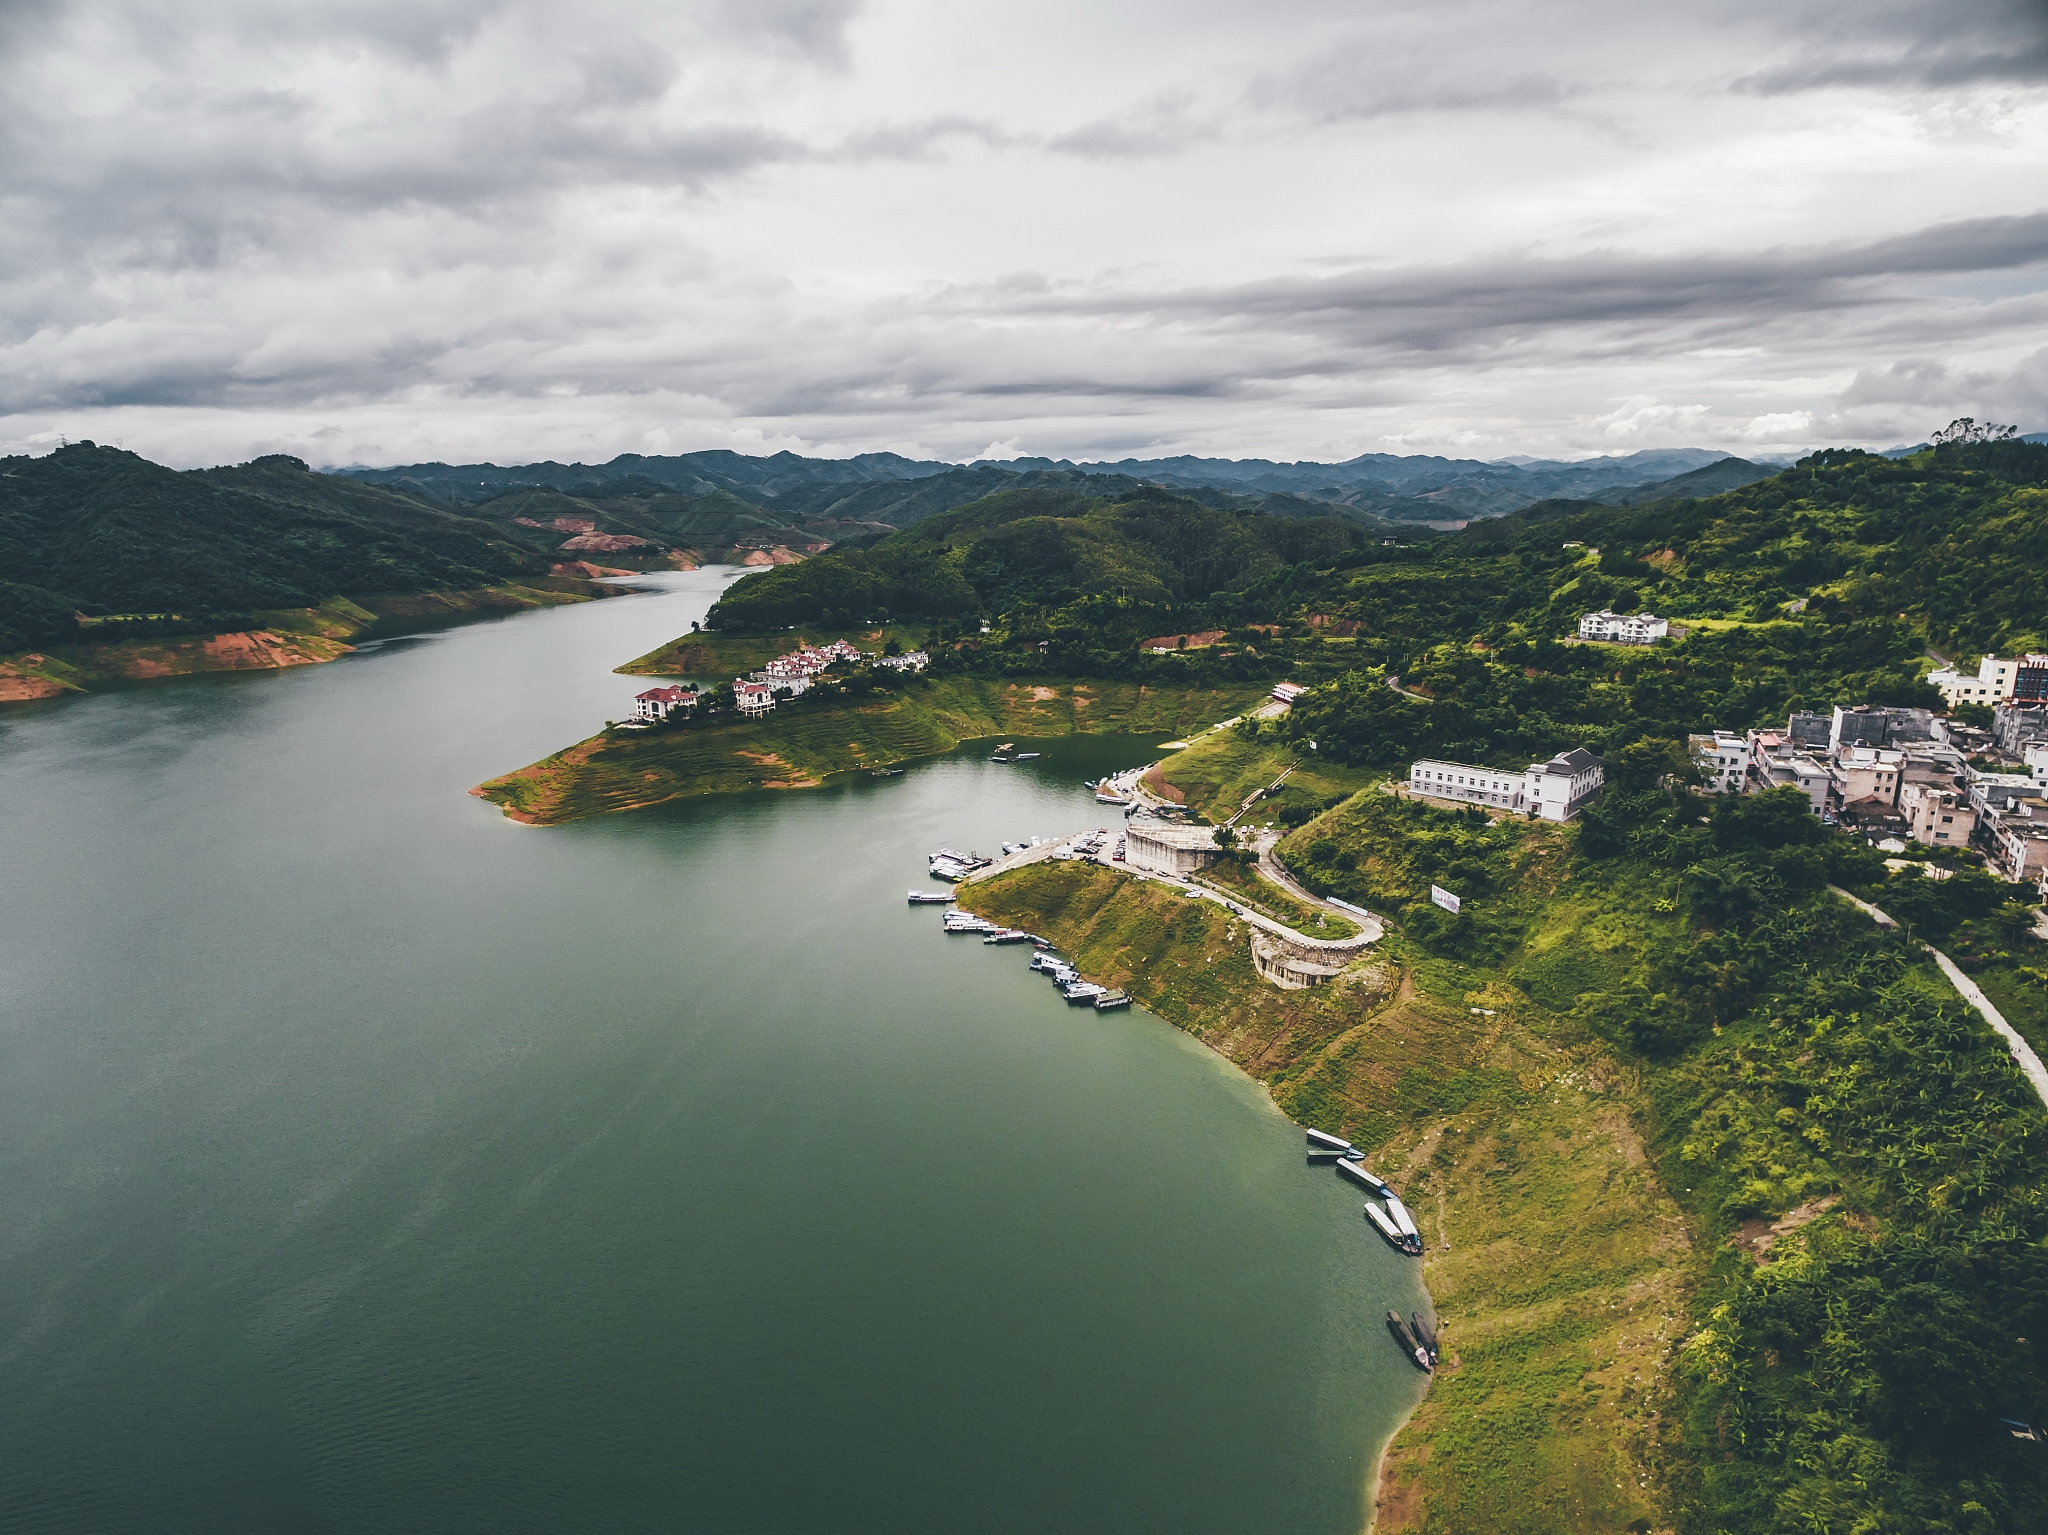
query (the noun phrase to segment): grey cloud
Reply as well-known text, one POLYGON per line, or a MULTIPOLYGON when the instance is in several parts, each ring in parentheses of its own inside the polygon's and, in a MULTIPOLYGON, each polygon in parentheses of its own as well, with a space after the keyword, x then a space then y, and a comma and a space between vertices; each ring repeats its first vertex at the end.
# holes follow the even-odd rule
POLYGON ((2038 85, 2048 81, 2048 6, 2037 0, 1954 0, 1940 5, 1914 3, 1868 6, 1857 11, 1853 25, 1843 25, 1843 12, 1831 4, 1784 18, 1800 33, 1788 60, 1738 77, 1733 86, 1738 91, 1765 96, 1839 87, 1874 87, 1943 90, 1989 84, 2038 85))
POLYGON ((1982 373, 1965 378, 1940 359, 1923 358, 1896 361, 1888 367, 1860 370, 1838 398, 1844 408, 1872 405, 1909 404, 1933 408, 1954 400, 1966 392, 1973 392, 1991 381, 1990 376, 1982 373))
POLYGON ((813 151, 819 158, 856 163, 875 160, 906 161, 929 159, 954 142, 972 142, 999 149, 1019 143, 1017 136, 1006 131, 992 121, 960 115, 946 115, 919 120, 879 125, 853 132, 832 148, 813 151))
POLYGON ((1504 345, 1533 334, 1567 329, 1676 328, 1719 340, 1820 312, 1898 303, 1900 295, 1881 286, 1886 279, 2023 267, 2048 260, 2048 213, 1949 223, 1866 245, 1665 257, 1594 253, 1566 258, 1494 259, 1392 271, 1278 279, 1219 289, 1189 289, 1160 293, 1066 291, 1008 298, 1007 305, 1025 313, 1132 317, 1233 328, 1259 327, 1319 336, 1382 353, 1428 354, 1504 345))
POLYGON ((865 0, 724 0, 717 13, 723 30, 738 36, 767 40, 815 62, 843 66, 848 61, 846 33, 865 0))

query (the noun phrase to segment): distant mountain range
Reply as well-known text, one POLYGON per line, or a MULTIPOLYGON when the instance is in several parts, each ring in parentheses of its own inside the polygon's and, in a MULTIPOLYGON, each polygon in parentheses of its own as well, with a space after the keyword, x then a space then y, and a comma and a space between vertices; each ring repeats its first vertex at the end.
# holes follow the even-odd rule
POLYGON ((1207 500, 1288 515, 1338 515, 1375 525, 1414 524, 1449 527, 1556 499, 1627 502, 1716 493, 1771 476, 1781 467, 1688 447, 1577 461, 1451 459, 1433 455, 1368 454, 1336 464, 1180 457, 1080 463, 1036 457, 959 465, 876 452, 843 459, 809 458, 786 452, 755 457, 721 449, 673 456, 622 455, 602 465, 539 463, 518 466, 425 464, 335 471, 351 478, 449 503, 478 504, 513 492, 544 489, 577 497, 614 497, 624 481, 691 498, 735 498, 762 514, 761 523, 827 533, 826 523, 902 527, 1009 487, 1085 488, 1092 481, 1165 485, 1207 500))

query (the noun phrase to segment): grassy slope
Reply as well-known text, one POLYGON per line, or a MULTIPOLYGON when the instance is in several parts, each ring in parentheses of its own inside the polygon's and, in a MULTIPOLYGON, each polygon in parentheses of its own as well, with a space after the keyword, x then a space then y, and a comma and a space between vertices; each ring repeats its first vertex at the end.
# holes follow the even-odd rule
MULTIPOLYGON (((1491 974, 1407 952, 1397 937, 1329 989, 1283 993, 1256 979, 1243 931, 1218 909, 1099 868, 1042 863, 962 889, 963 905, 1052 936, 1091 978, 1120 986, 1269 1085, 1283 1111, 1375 1148, 1374 1163, 1405 1190, 1430 1243, 1425 1273, 1446 1329, 1450 1365, 1390 1449, 1381 1486, 1381 1528, 1471 1531, 1617 1531, 1646 1528, 1660 1516, 1664 1439, 1662 1366, 1683 1316, 1691 1263, 1687 1226, 1657 1181, 1626 1103, 1634 1082, 1607 1050, 1491 974)), ((1537 898, 1559 897, 1540 877, 1537 898)))
POLYGON ((1190 808, 1217 821, 1226 820, 1250 794, 1272 782, 1291 764, 1300 763, 1278 796, 1259 804, 1246 819, 1263 824, 1289 805, 1319 808, 1385 776, 1380 771, 1352 768, 1296 750, 1291 744, 1250 740, 1234 731, 1218 731, 1207 734, 1160 764, 1160 773, 1190 808))
POLYGON ((1359 930, 1356 923, 1299 901, 1249 867, 1226 859, 1210 866, 1195 877, 1197 882, 1227 892, 1232 898, 1266 916, 1316 938, 1340 939, 1354 936, 1359 930))
POLYGON ((834 772, 877 767, 950 750, 964 741, 1000 735, 1039 737, 1076 733, 1179 731, 1236 711, 1260 691, 1259 684, 1169 690, 1091 680, 1010 681, 951 677, 916 681, 899 691, 844 702, 808 697, 757 721, 724 715, 679 729, 642 733, 604 733, 480 786, 476 792, 525 822, 550 824, 698 795, 764 788, 812 787, 834 772))
POLYGON ((193 635, 62 646, 0 658, 0 700, 56 696, 111 682, 230 670, 270 669, 329 661, 349 652, 349 642, 387 621, 557 605, 622 594, 617 589, 564 577, 538 577, 473 590, 329 599, 315 607, 254 613, 261 627, 233 635, 193 635))

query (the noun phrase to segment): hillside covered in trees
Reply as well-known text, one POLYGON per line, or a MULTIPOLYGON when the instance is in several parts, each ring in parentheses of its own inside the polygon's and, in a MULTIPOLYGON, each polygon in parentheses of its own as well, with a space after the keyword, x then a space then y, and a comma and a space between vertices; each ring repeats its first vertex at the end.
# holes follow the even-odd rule
POLYGON ((1153 486, 1113 498, 1060 490, 1003 492, 857 549, 750 577, 731 588, 708 622, 740 633, 887 620, 924 625, 945 666, 992 674, 1101 675, 1134 665, 1146 640, 1195 634, 1206 642, 1161 660, 1194 669, 1228 666, 1326 685, 1297 705, 1285 727, 1344 762, 1386 766, 1423 751, 1512 765, 1572 743, 1609 751, 1643 736, 1746 727, 1837 702, 1931 703, 1929 649, 1954 657, 2048 644, 2048 446, 2014 442, 1947 446, 1896 460, 1849 450, 1816 454, 1792 470, 1715 496, 1646 505, 1548 501, 1449 535, 1388 535, 1342 521, 1206 506, 1153 486), (1575 643, 1577 616, 1595 608, 1649 609, 1675 620, 1674 639, 1641 649, 1575 643))
POLYGON ((310 472, 299 460, 274 456, 231 468, 178 473, 121 450, 80 442, 43 457, 0 459, 0 653, 78 641, 83 633, 77 615, 121 621, 94 625, 94 635, 201 633, 245 628, 251 611, 313 607, 332 596, 466 589, 550 571, 547 540, 515 537, 477 518, 404 494, 310 472))

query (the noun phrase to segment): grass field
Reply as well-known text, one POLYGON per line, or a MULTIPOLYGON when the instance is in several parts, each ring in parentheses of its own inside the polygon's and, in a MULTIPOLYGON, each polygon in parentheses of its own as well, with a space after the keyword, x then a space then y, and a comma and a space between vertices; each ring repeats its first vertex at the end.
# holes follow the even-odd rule
POLYGON ((1051 679, 1041 682, 946 677, 919 679, 900 690, 844 701, 814 696, 786 704, 761 720, 722 715, 681 728, 650 732, 606 732, 482 785, 475 791, 523 822, 551 824, 693 796, 747 790, 815 787, 831 773, 871 769, 951 750, 965 741, 1013 734, 1038 738, 1074 733, 1179 732, 1233 713, 1262 691, 1259 685, 1165 689, 1092 680, 1051 679))
POLYGON ((1299 764, 1278 795, 1255 806, 1246 819, 1260 824, 1273 819, 1290 806, 1302 811, 1318 810, 1385 776, 1382 772, 1349 768, 1285 746, 1253 740, 1233 729, 1208 733, 1160 763, 1159 776, 1182 795, 1189 808, 1218 822, 1228 819, 1249 795, 1276 780, 1290 765, 1299 764))
MULTIPOLYGON (((961 888, 963 906, 1052 937, 1091 979, 1127 987, 1140 1002, 1266 1082, 1285 1113, 1371 1148, 1373 1165, 1402 1189, 1429 1243, 1424 1273, 1446 1332, 1446 1367, 1387 1453, 1380 1490, 1379 1529, 1475 1532, 1641 1532, 1662 1523, 1668 1448, 1666 1361, 1685 1329, 1694 1264, 1690 1226, 1660 1185, 1629 1106, 1636 1083, 1608 1050, 1492 973, 1414 952, 1395 935, 1329 988, 1282 993, 1252 971, 1245 930, 1218 908, 1103 869, 1047 862, 961 888)), ((1581 925, 1575 908, 1558 913, 1567 931, 1581 925)))

